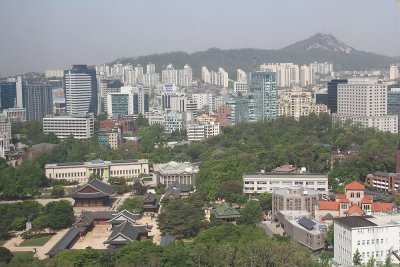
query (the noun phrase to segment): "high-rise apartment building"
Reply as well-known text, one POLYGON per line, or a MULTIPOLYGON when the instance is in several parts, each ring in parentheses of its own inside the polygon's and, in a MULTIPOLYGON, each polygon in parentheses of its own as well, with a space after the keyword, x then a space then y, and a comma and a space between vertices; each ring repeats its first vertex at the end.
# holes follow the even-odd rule
POLYGON ((276 86, 279 87, 290 87, 299 85, 299 66, 295 64, 291 63, 270 63, 266 64, 260 65, 260 71, 263 72, 272 72, 276 73, 276 86))
MULTIPOLYGON (((97 114, 98 108, 98 101, 97 82, 95 69, 88 68, 88 65, 73 65, 72 70, 66 70, 64 74, 65 89, 66 107, 66 112, 69 114, 92 113, 97 114)), ((119 68, 116 68, 116 73, 119 68)))
POLYGON ((298 120, 302 116, 307 116, 312 113, 318 114, 324 112, 329 113, 327 106, 323 104, 316 104, 312 93, 304 90, 300 88, 297 88, 286 91, 278 98, 277 103, 277 110, 278 116, 283 116, 292 117, 298 120))
POLYGON ((394 133, 398 133, 398 115, 387 115, 387 84, 338 84, 337 103, 337 114, 333 114, 334 121, 343 121, 350 120, 354 123, 360 124, 364 127, 370 127, 375 128, 381 131, 388 131, 394 133))
POLYGON ((399 70, 397 65, 391 65, 390 67, 389 76, 389 80, 393 81, 397 81, 395 80, 399 79, 399 70))
POLYGON ((36 120, 40 120, 50 114, 52 114, 53 108, 53 100, 52 89, 48 84, 44 83, 35 83, 26 85, 26 90, 23 90, 23 105, 26 110, 26 119, 29 121, 36 120))
POLYGON ((314 84, 314 72, 312 68, 306 65, 304 65, 300 67, 300 86, 305 87, 314 84))
POLYGON ((192 70, 190 66, 186 64, 183 68, 184 69, 175 69, 172 64, 169 64, 164 71, 163 69, 162 72, 162 83, 174 84, 180 86, 190 86, 192 81, 192 70))
POLYGON ((1 145, 0 153, 1 155, 0 156, 4 158, 4 155, 9 153, 10 151, 12 135, 11 130, 12 129, 11 122, 7 119, 5 115, 1 114, 0 115, 0 147, 1 145))
POLYGON ((271 72, 252 72, 250 76, 250 93, 253 97, 255 105, 255 116, 256 120, 268 120, 275 119, 277 114, 276 105, 277 96, 276 79, 276 74, 271 72))
POLYGON ((202 67, 201 71, 202 75, 202 80, 205 84, 206 83, 210 84, 211 82, 211 76, 209 70, 208 71, 207 67, 203 66, 205 67, 202 67))

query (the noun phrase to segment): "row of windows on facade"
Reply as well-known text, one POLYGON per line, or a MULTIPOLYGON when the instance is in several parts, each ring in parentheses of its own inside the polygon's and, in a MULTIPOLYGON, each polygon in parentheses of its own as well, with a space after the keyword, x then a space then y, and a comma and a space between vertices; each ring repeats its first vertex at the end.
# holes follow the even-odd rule
MULTIPOLYGON (((268 188, 268 187, 256 187, 258 188, 252 187, 246 187, 243 189, 248 190, 268 190, 268 188)), ((279 188, 275 187, 272 187, 270 188, 269 189, 269 191, 274 191, 274 190, 279 188)), ((318 191, 325 191, 325 188, 317 188, 318 191)))
MULTIPOLYGON (((82 177, 86 176, 86 172, 74 172, 72 173, 57 173, 55 174, 55 178, 61 178, 78 177, 82 177)), ((110 174, 113 175, 135 174, 139 174, 141 173, 140 170, 136 169, 132 170, 122 170, 110 171, 110 174)), ((51 173, 50 176, 49 178, 51 178, 51 173)))
MULTIPOLYGON (((294 183, 291 181, 287 182, 273 181, 256 181, 258 182, 252 181, 245 181, 245 184, 249 185, 257 183, 259 185, 275 185, 280 184, 287 185, 291 185, 294 183)), ((305 182, 301 181, 303 182, 294 182, 295 185, 303 185, 304 183, 307 185, 315 185, 315 183, 317 183, 317 185, 326 185, 326 182, 315 182, 316 181, 309 182, 305 182)))

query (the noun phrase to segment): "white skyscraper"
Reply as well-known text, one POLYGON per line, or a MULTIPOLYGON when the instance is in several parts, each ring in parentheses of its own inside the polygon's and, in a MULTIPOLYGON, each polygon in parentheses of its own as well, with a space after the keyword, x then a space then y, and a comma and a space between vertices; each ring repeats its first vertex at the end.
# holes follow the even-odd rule
POLYGON ((211 81, 211 78, 209 70, 208 71, 207 67, 202 67, 201 71, 202 73, 202 80, 204 83, 208 83, 208 85, 211 81))
POLYGON ((313 69, 306 65, 304 65, 300 67, 300 86, 305 87, 305 86, 312 85, 314 82, 314 73, 313 69))
POLYGON ((394 81, 398 79, 399 77, 399 70, 397 65, 391 65, 390 68, 389 75, 389 79, 392 81, 394 81))
POLYGON ((71 70, 66 70, 64 75, 65 83, 66 110, 68 114, 92 113, 97 114, 98 104, 97 80, 96 77, 95 70, 89 68, 85 65, 74 65, 71 70))
POLYGON ((358 123, 365 127, 370 127, 375 128, 381 131, 389 131, 393 133, 398 133, 398 115, 387 115, 387 84, 356 84, 338 84, 337 114, 333 114, 333 121, 343 121, 350 120, 354 123, 358 123))
POLYGON ((277 87, 291 87, 299 85, 300 75, 299 66, 295 64, 291 63, 270 63, 266 64, 260 65, 260 71, 263 72, 275 72, 276 74, 277 87))

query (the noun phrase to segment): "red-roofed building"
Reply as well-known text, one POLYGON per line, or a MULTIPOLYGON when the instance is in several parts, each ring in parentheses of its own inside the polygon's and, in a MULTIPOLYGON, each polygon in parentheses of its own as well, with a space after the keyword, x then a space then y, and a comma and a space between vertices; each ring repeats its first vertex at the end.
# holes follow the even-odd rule
POLYGON ((354 181, 344 187, 346 188, 346 193, 348 190, 359 191, 363 191, 365 190, 365 186, 358 182, 358 181, 354 181))
POLYGON ((315 218, 320 221, 325 221, 324 218, 352 216, 362 216, 366 214, 371 214, 375 212, 393 212, 393 204, 389 203, 373 202, 373 195, 365 195, 365 186, 355 180, 345 187, 345 194, 337 194, 335 201, 319 201, 315 210, 315 218), (331 214, 328 216, 326 215, 331 214))
POLYGON ((392 212, 394 210, 393 203, 388 203, 378 202, 374 202, 376 203, 372 203, 372 212, 392 212))
POLYGON ((351 206, 345 213, 349 216, 362 216, 366 213, 361 209, 361 207, 355 204, 351 206))

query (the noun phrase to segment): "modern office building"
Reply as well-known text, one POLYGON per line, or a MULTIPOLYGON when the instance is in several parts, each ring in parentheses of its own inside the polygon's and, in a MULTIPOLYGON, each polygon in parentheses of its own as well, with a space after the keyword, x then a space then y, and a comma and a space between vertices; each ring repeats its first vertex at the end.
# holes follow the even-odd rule
POLYGON ((399 236, 400 230, 400 224, 398 216, 372 217, 348 216, 334 220, 334 256, 333 261, 335 266, 353 266, 353 258, 357 251, 361 257, 361 264, 365 264, 373 257, 377 263, 384 263, 387 257, 391 257, 391 264, 397 264, 400 262, 394 254, 399 252, 400 246, 400 240, 399 236))
POLYGON ((186 128, 187 117, 187 113, 186 112, 168 111, 164 113, 164 120, 163 125, 165 134, 166 133, 171 133, 176 131, 180 132, 186 128))
POLYGON ((149 167, 147 159, 142 159, 138 160, 119 160, 107 161, 97 160, 86 162, 65 163, 47 164, 44 166, 46 177, 50 179, 64 179, 73 182, 85 183, 88 182, 90 176, 94 174, 100 177, 106 181, 111 177, 137 178, 141 174, 149 175, 149 167))
POLYGON ((398 133, 398 115, 387 115, 387 97, 388 93, 386 84, 352 84, 339 84, 337 94, 337 114, 333 114, 333 120, 345 122, 345 121, 349 120, 364 127, 371 127, 381 131, 388 131, 394 133, 398 133))
POLYGON ((197 121, 196 123, 193 123, 186 125, 186 128, 188 141, 199 141, 203 139, 210 138, 210 137, 218 135, 220 132, 220 125, 219 123, 215 121, 206 122, 201 122, 197 121))
POLYGON ((16 122, 25 122, 26 120, 26 109, 24 108, 8 108, 10 109, 5 109, 3 110, 3 114, 8 120, 9 121, 13 123, 16 122))
POLYGON ((94 133, 94 114, 86 114, 84 115, 76 115, 52 116, 50 115, 44 118, 43 119, 43 132, 46 134, 50 133, 54 133, 58 138, 63 139, 67 138, 71 135, 78 139, 88 139, 92 137, 94 133))
POLYGON ((153 179, 153 184, 156 185, 162 184, 166 186, 177 183, 178 184, 192 185, 193 187, 196 183, 196 176, 199 171, 199 167, 188 162, 181 163, 173 161, 163 164, 154 164, 153 179))
POLYGON ((72 70, 66 70, 64 74, 65 93, 66 105, 66 112, 71 115, 77 114, 81 114, 90 113, 97 114, 98 110, 98 95, 96 73, 95 69, 91 69, 86 65, 73 65, 72 70))
POLYGON ((325 247, 324 238, 326 233, 328 229, 327 225, 316 221, 312 217, 307 211, 299 210, 283 210, 276 213, 276 219, 284 230, 287 235, 294 241, 299 243, 309 248, 314 251, 322 249, 325 247))
POLYGON ((245 122, 249 120, 249 100, 245 98, 234 98, 225 101, 223 106, 219 107, 218 114, 218 120, 219 122, 227 120, 230 121, 229 125, 237 125, 238 123, 245 122), (227 108, 229 108, 229 113, 227 112, 228 110, 227 108))
POLYGON ((256 120, 260 120, 264 121, 268 120, 275 119, 277 114, 276 105, 277 94, 276 81, 276 74, 271 72, 252 72, 250 76, 250 93, 253 97, 255 104, 255 114, 256 120))
POLYGON ((327 105, 331 112, 332 113, 337 113, 337 107, 338 89, 338 85, 341 84, 347 84, 348 82, 348 80, 344 79, 334 79, 327 83, 328 88, 327 105))
POLYGON ((328 193, 328 176, 325 174, 314 174, 292 173, 269 173, 261 172, 254 174, 244 174, 243 176, 244 186, 243 193, 248 194, 257 194, 266 192, 271 193, 276 189, 283 188, 290 186, 301 186, 307 189, 307 188, 316 190, 322 193, 328 193))
POLYGON ((307 188, 307 189, 301 186, 290 186, 288 187, 275 189, 272 194, 272 215, 274 219, 276 215, 279 211, 287 210, 290 211, 294 210, 301 211, 301 210, 309 212, 314 217, 314 209, 318 199, 320 192, 316 190, 307 188))
POLYGON ((141 86, 131 87, 130 85, 125 87, 121 87, 120 93, 109 93, 107 96, 107 112, 110 116, 112 114, 131 115, 143 114, 149 111, 149 89, 141 86))
POLYGON ((35 83, 26 85, 26 90, 23 90, 23 105, 26 110, 26 119, 29 121, 40 120, 48 115, 52 114, 53 110, 53 95, 51 87, 45 83, 35 83))
POLYGON ((2 110, 12 108, 23 108, 22 96, 22 92, 26 90, 26 82, 22 81, 21 77, 16 78, 18 79, 10 78, 5 81, 1 81, 0 84, 0 109, 2 110))

